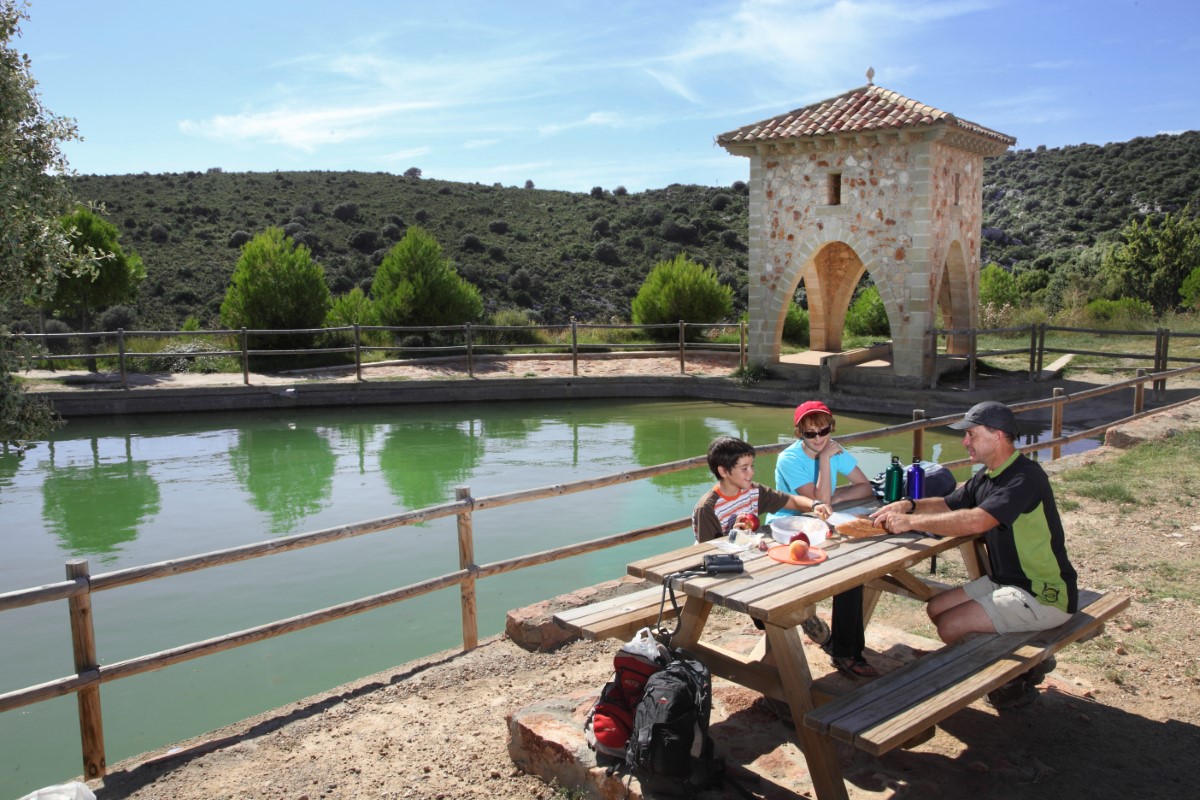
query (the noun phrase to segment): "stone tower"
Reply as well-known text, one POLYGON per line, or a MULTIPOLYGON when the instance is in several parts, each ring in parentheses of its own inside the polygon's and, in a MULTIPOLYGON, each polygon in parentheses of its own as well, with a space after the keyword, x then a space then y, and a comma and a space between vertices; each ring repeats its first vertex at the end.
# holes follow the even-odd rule
MULTIPOLYGON (((812 350, 840 351, 844 318, 862 272, 869 272, 885 304, 892 334, 894 375, 899 383, 917 385, 929 377, 928 339, 940 307, 944 328, 965 328, 977 325, 983 158, 1001 155, 1017 140, 869 83, 834 98, 722 134, 716 140, 727 152, 750 158, 749 245, 749 358, 766 366, 779 362, 781 337, 788 304, 802 280, 807 290, 812 350)), ((967 342, 950 340, 950 352, 963 352, 967 342)))

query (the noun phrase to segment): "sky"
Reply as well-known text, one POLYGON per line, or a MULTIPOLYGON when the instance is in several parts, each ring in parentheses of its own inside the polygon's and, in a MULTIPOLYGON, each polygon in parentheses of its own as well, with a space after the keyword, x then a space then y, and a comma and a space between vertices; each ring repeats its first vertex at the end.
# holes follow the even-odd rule
POLYGON ((1119 141, 1200 128, 1200 3, 1190 0, 565 0, 550 3, 515 0, 339 0, 208 0, 198 3, 161 0, 33 0, 14 48, 30 56, 42 101, 52 113, 75 119, 82 139, 62 146, 72 168, 80 174, 345 170, 398 173, 417 166, 425 178, 575 191, 622 186, 633 192, 676 184, 725 185, 748 178, 749 162, 714 145, 716 135, 863 87, 873 66, 875 84, 1017 138, 1017 149, 1119 141))

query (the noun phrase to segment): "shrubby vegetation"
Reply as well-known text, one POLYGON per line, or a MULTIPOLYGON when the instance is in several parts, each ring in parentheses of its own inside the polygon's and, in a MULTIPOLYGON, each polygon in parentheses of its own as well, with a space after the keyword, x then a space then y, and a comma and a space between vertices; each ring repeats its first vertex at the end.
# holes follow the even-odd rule
MULTIPOLYGON (((691 323, 720 322, 728 317, 732 309, 732 292, 729 287, 721 284, 715 270, 699 264, 680 254, 672 260, 661 262, 655 266, 632 302, 632 319, 635 324, 644 325, 672 324, 682 320, 691 323)), ((677 340, 678 330, 653 328, 647 331, 654 339, 677 340)), ((685 335, 690 339, 700 336, 696 328, 688 328, 685 335)))
MULTIPOLYGON (((244 245, 221 307, 221 323, 228 328, 270 329, 315 328, 323 325, 330 303, 330 292, 325 282, 323 268, 313 260, 307 246, 298 245, 279 228, 270 228, 244 245)), ((256 349, 287 349, 307 346, 313 339, 302 334, 257 335, 252 346, 256 349)))

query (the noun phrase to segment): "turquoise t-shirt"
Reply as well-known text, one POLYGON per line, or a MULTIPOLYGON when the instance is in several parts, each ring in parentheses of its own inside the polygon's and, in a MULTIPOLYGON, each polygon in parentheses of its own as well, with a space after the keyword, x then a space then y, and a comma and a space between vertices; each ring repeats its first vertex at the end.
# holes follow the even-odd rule
MULTIPOLYGON (((777 461, 775 475, 776 489, 787 494, 797 494, 799 488, 809 484, 815 484, 818 477, 819 462, 805 452, 801 441, 797 440, 780 454, 777 461)), ((834 473, 830 491, 836 489, 839 475, 847 476, 858 466, 855 457, 844 450, 830 458, 830 466, 834 473)), ((771 516, 795 516, 798 512, 785 510, 771 516)))

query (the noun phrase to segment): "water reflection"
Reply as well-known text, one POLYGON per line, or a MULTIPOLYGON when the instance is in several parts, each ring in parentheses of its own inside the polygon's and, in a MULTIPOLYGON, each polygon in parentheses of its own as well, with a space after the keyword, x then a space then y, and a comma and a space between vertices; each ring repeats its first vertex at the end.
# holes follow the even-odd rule
POLYGON ((148 464, 132 459, 129 437, 125 437, 125 458, 117 463, 101 463, 98 439, 91 439, 92 464, 88 466, 57 467, 53 463, 53 455, 42 486, 43 516, 47 529, 54 533, 72 555, 101 555, 103 561, 109 561, 122 543, 135 541, 141 525, 160 511, 160 494, 158 484, 150 474, 148 464))
MULTIPOLYGON (((642 417, 634 420, 631 447, 631 454, 635 462, 641 466, 651 466, 680 459, 682 454, 695 453, 696 444, 710 442, 724 432, 707 416, 698 416, 691 414, 680 414, 665 419, 642 417)), ((674 499, 685 499, 695 494, 696 470, 686 470, 652 477, 651 482, 662 489, 674 499)))
POLYGON ((329 503, 335 469, 335 456, 326 438, 314 428, 298 427, 294 422, 271 427, 257 427, 238 431, 237 444, 229 453, 234 474, 250 495, 255 508, 270 515, 272 533, 279 534, 295 529, 300 521, 324 508, 329 503))
POLYGON ((379 467, 392 494, 406 508, 419 508, 443 503, 453 498, 453 486, 466 482, 484 454, 484 440, 480 434, 478 421, 473 419, 459 423, 417 423, 393 427, 387 435, 379 455, 379 467))

